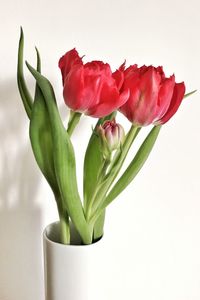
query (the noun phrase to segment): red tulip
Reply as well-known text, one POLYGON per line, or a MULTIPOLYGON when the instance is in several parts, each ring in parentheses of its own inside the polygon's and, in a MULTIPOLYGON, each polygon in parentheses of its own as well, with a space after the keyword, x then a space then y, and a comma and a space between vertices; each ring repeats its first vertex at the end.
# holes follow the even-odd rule
POLYGON ((184 96, 185 91, 185 87, 184 83, 176 83, 174 74, 170 78, 166 78, 164 73, 162 67, 144 66, 138 68, 136 64, 127 68, 124 72, 124 82, 123 86, 121 90, 125 90, 130 89, 130 95, 128 100, 119 110, 133 123, 140 126, 143 126, 151 124, 164 124, 175 114, 179 107, 181 103, 184 96))
POLYGON ((80 58, 76 50, 74 49, 65 54, 59 61, 59 66, 61 70, 63 81, 64 91, 63 89, 63 94, 65 102, 73 111, 84 113, 91 116, 100 118, 108 115, 123 105, 127 100, 129 96, 129 89, 124 88, 123 92, 119 91, 122 86, 124 78, 123 70, 118 70, 112 74, 109 64, 105 64, 100 61, 94 61, 83 64, 82 58, 80 58))

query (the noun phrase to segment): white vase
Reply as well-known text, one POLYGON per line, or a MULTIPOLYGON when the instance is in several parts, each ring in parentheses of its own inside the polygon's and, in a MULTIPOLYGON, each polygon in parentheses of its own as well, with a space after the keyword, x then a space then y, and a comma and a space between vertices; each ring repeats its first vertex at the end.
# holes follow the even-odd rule
POLYGON ((94 300, 94 289, 97 293, 98 288, 97 284, 99 284, 98 279, 94 277, 97 272, 98 265, 101 258, 102 239, 91 245, 80 245, 80 238, 76 232, 72 229, 72 241, 73 245, 64 245, 59 242, 59 222, 48 225, 44 232, 43 236, 44 246, 44 256, 45 278, 45 290, 46 300, 94 300))

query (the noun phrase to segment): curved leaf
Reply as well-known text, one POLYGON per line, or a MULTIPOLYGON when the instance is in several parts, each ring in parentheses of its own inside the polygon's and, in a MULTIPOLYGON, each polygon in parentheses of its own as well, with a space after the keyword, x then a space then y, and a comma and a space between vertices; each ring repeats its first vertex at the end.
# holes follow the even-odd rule
POLYGON ((22 28, 21 29, 20 39, 19 42, 18 55, 17 74, 17 79, 18 87, 24 106, 26 112, 29 119, 30 119, 31 115, 32 104, 33 100, 30 94, 25 81, 23 69, 23 59, 24 41, 24 36, 22 28))
MULTIPOLYGON (((46 105, 45 100, 38 85, 36 84, 35 98, 33 104, 30 122, 30 126, 29 131, 31 143, 35 158, 40 169, 50 185, 55 195, 58 195, 59 190, 57 185, 53 159, 53 144, 52 139, 51 128, 47 109, 46 105)), ((37 49, 37 70, 41 73, 41 64, 40 55, 37 49)))
POLYGON ((59 187, 60 193, 70 217, 85 244, 91 243, 91 236, 90 232, 89 227, 85 219, 83 209, 79 195, 78 190, 76 178, 76 169, 74 152, 73 147, 68 134, 66 132, 60 117, 57 107, 54 92, 50 82, 27 63, 27 66, 32 74, 35 78, 40 88, 45 100, 50 120, 51 128, 52 130, 53 148, 54 163, 56 176, 59 187))
POLYGON ((148 157, 155 143, 161 128, 161 126, 154 126, 142 144, 134 158, 126 170, 114 186, 110 192, 105 199, 101 207, 101 209, 103 209, 107 206, 125 189, 131 182, 140 170, 144 164, 148 157))

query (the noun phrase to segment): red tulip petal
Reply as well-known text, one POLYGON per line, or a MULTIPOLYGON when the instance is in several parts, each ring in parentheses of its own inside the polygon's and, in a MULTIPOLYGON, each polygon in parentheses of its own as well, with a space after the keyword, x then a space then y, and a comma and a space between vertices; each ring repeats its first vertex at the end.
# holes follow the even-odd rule
POLYGON ((160 88, 159 93, 157 105, 157 108, 155 114, 155 120, 158 120, 164 116, 168 109, 170 105, 173 94, 175 83, 175 77, 174 75, 169 78, 166 79, 162 84, 160 88))
POLYGON ((94 106, 99 104, 102 91, 103 87, 107 87, 107 93, 109 93, 112 88, 113 84, 115 86, 117 85, 112 77, 112 73, 109 64, 104 64, 103 62, 99 61, 93 61, 89 63, 87 63, 84 67, 84 92, 83 90, 85 102, 88 102, 88 107, 94 106), (92 97, 87 100, 89 93, 93 93, 93 100, 91 101, 92 97))
POLYGON ((148 67, 144 66, 138 69, 139 68, 133 67, 129 68, 129 72, 125 76, 124 88, 130 88, 130 96, 128 100, 125 105, 120 108, 120 110, 129 120, 135 124, 144 126, 150 124, 154 119, 156 107, 160 85, 161 77, 154 67, 148 67))
POLYGON ((155 123, 159 124, 163 124, 165 123, 175 114, 179 107, 183 99, 185 92, 185 86, 184 82, 180 83, 176 83, 174 89, 172 99, 169 107, 166 113, 160 120, 155 123))
POLYGON ((81 95, 79 99, 79 106, 83 108, 81 109, 87 110, 92 106, 93 106, 99 103, 100 96, 102 83, 101 82, 101 76, 99 75, 95 75, 91 76, 84 76, 84 87, 81 92, 81 95))
POLYGON ((125 104, 130 96, 130 91, 131 90, 127 89, 123 91, 120 95, 118 103, 118 108, 119 108, 125 104))
POLYGON ((123 64, 119 67, 119 71, 124 72, 126 63, 126 59, 123 64))
POLYGON ((137 64, 133 65, 132 65, 127 68, 124 72, 126 78, 128 78, 128 77, 133 75, 134 73, 139 71, 139 67, 138 69, 137 64))
POLYGON ((75 48, 66 53, 65 55, 60 58, 59 63, 59 68, 61 69, 63 84, 64 85, 65 78, 68 74, 73 66, 77 64, 78 64, 82 65, 83 63, 81 58, 80 58, 78 53, 75 48))
POLYGON ((158 96, 160 85, 161 78, 159 73, 152 67, 149 67, 147 71, 142 75, 139 86, 140 93, 135 114, 135 122, 140 125, 146 125, 151 124, 154 118, 158 96))
POLYGON ((115 80, 116 84, 118 89, 120 90, 124 81, 124 76, 123 72, 119 71, 121 70, 116 70, 112 75, 115 80))
POLYGON ((163 70, 163 67, 162 66, 158 66, 156 69, 157 73, 158 71, 161 77, 162 81, 165 79, 165 74, 163 70))
POLYGON ((140 91, 137 86, 133 89, 133 86, 130 90, 130 95, 127 102, 122 106, 121 106, 119 110, 121 111, 132 123, 135 117, 135 114, 139 97, 140 97, 140 91))
POLYGON ((119 111, 123 113, 129 120, 131 122, 133 122, 136 109, 138 101, 140 95, 140 91, 138 87, 139 83, 139 73, 137 68, 136 70, 136 65, 132 66, 131 66, 124 72, 126 72, 123 86, 123 90, 128 89, 130 90, 130 95, 127 102, 122 106, 120 107, 119 111))
POLYGON ((89 74, 90 74, 90 71, 92 75, 94 72, 97 76, 97 74, 101 74, 103 76, 109 77, 109 79, 112 75, 111 69, 109 64, 105 63, 104 63, 101 61, 92 61, 87 63, 86 63, 84 67, 85 67, 85 71, 86 69, 89 74))
POLYGON ((74 69, 71 73, 70 71, 70 76, 67 76, 65 80, 64 85, 63 94, 66 105, 70 107, 72 110, 76 110, 78 106, 78 102, 80 98, 80 94, 84 86, 84 82, 83 73, 84 72, 83 67, 79 67, 81 68, 74 68, 74 69))
POLYGON ((114 111, 118 110, 127 100, 129 96, 129 90, 125 90, 120 96, 116 88, 111 89, 113 90, 110 89, 106 95, 105 90, 104 92, 104 97, 101 93, 101 98, 103 101, 96 105, 92 107, 88 110, 87 114, 91 116, 100 118, 108 115, 114 111))

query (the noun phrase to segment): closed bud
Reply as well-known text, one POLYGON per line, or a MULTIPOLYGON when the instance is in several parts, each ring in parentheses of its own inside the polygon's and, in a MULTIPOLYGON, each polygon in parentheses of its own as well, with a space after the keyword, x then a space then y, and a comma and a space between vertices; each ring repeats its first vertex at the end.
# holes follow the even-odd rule
POLYGON ((115 120, 108 120, 98 127, 98 133, 101 139, 102 150, 104 158, 108 160, 110 160, 112 151, 118 149, 123 142, 124 141, 125 133, 123 127, 119 124, 117 124, 115 120))

